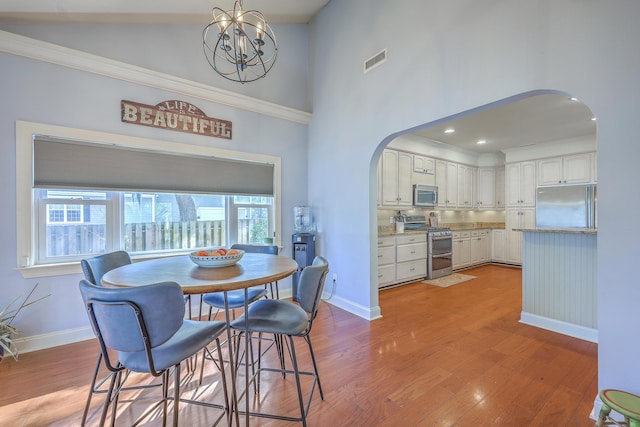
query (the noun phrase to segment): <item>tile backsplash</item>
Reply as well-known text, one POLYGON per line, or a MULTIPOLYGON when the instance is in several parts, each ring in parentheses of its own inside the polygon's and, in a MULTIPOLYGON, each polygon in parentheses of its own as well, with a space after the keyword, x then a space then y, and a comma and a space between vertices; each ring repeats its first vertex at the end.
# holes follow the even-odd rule
MULTIPOLYGON (((488 211, 466 210, 433 210, 410 208, 412 209, 401 210, 402 213, 408 215, 424 215, 428 217, 431 212, 436 212, 440 225, 467 223, 505 223, 505 210, 488 211)), ((378 227, 384 227, 390 225, 390 218, 394 216, 398 210, 388 209, 377 209, 378 227)))

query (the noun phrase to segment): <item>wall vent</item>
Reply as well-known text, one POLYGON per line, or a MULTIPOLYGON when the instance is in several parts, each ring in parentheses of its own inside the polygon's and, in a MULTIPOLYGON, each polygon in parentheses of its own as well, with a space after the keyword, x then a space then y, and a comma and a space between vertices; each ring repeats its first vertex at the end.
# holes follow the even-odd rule
POLYGON ((387 58, 387 50, 386 48, 381 51, 368 59, 364 60, 364 73, 366 73, 372 69, 380 65, 385 62, 386 62, 387 58))

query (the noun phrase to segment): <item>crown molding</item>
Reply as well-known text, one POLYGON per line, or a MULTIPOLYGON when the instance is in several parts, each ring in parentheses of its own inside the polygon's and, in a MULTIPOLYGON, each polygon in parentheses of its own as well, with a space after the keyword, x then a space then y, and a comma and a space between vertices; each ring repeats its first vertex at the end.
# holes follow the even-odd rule
POLYGON ((250 97, 178 77, 80 51, 0 30, 0 51, 15 55, 50 63, 82 71, 104 76, 182 95, 285 120, 307 125, 312 117, 310 113, 250 97))

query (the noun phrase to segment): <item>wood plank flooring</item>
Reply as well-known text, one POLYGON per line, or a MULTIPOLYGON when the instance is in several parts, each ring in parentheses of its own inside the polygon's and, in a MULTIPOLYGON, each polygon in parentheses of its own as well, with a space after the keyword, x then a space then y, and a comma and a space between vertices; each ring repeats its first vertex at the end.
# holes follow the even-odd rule
MULTIPOLYGON (((518 323, 521 307, 521 270, 500 266, 483 266, 463 272, 478 278, 447 288, 417 283, 381 291, 380 298, 383 318, 369 322, 326 303, 322 304, 312 335, 325 397, 324 401, 314 394, 308 420, 308 426, 591 426, 595 423, 589 417, 597 391, 597 345, 518 323)), ((97 343, 93 340, 21 355, 19 363, 5 358, 0 365, 0 426, 75 426, 79 423, 97 353, 97 343)), ((264 411, 286 412, 296 416, 295 386, 291 377, 263 376, 260 397, 251 397, 254 405, 264 411)), ((117 425, 130 425, 137 415, 158 397, 158 389, 125 395, 117 425)), ((207 366, 204 387, 197 388, 194 380, 185 379, 186 394, 200 394, 213 402, 221 396, 217 371, 207 366)), ((180 408, 181 426, 210 425, 219 411, 182 404, 180 408)), ((285 426, 298 424, 251 417, 251 426, 285 426)), ((296 344, 300 365, 306 369, 311 363, 303 340, 296 344)), ((97 412, 102 399, 99 395, 94 400, 89 425, 97 425, 97 412)), ((142 425, 160 425, 157 416, 142 425)))

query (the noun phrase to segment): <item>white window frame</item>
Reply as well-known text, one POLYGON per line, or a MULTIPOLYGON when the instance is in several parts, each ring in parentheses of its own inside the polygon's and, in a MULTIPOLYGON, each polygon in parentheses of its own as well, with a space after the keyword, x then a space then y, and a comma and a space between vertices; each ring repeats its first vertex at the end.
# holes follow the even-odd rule
POLYGON ((274 195, 273 205, 275 233, 274 243, 281 247, 281 157, 221 149, 124 135, 22 121, 16 121, 16 212, 17 234, 17 268, 25 278, 33 278, 82 273, 78 261, 54 264, 34 265, 37 233, 37 208, 32 186, 33 168, 33 139, 35 135, 42 135, 63 140, 76 140, 165 153, 185 154, 270 163, 274 165, 274 195))

